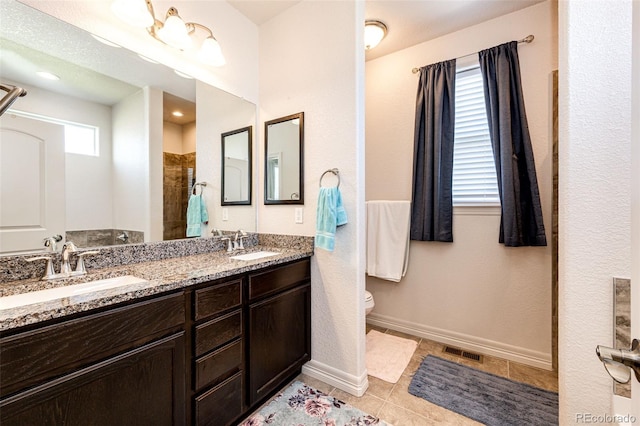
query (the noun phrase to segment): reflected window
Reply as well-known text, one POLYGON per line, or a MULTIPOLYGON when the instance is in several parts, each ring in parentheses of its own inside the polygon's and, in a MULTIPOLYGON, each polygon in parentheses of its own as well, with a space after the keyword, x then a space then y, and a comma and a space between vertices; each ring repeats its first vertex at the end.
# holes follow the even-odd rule
POLYGON ((67 153, 94 156, 99 156, 98 131, 96 127, 71 124, 65 124, 65 152, 67 153))

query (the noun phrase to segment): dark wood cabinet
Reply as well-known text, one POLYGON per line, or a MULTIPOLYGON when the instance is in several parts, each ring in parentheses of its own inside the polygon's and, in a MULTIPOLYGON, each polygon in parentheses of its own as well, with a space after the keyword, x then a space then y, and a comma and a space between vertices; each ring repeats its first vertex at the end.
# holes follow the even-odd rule
POLYGON ((301 261, 258 274, 249 275, 249 292, 251 296, 248 313, 249 405, 255 404, 265 399, 280 388, 290 377, 300 371, 302 365, 310 359, 311 344, 310 323, 310 300, 311 294, 309 261, 301 261))
POLYGON ((245 350, 243 310, 243 289, 244 277, 235 277, 231 280, 206 283, 193 291, 193 346, 192 367, 193 371, 192 392, 192 423, 199 426, 206 425, 225 426, 230 425, 241 416, 247 407, 244 395, 245 383, 245 350))
POLYGON ((0 407, 3 426, 48 425, 85 425, 102 426, 125 425, 180 425, 185 423, 184 370, 184 333, 179 333, 100 362, 20 393, 3 401, 0 407))
POLYGON ((185 424, 185 370, 184 295, 180 293, 164 296, 58 322, 29 331, 0 338, 0 377, 3 397, 0 401, 0 424, 5 425, 96 425, 185 424))
POLYGON ((82 425, 108 426, 117 425, 198 425, 227 426, 236 424, 290 380, 310 358, 310 260, 306 259, 189 287, 181 292, 169 293, 46 322, 41 325, 0 333, 0 425, 82 425))

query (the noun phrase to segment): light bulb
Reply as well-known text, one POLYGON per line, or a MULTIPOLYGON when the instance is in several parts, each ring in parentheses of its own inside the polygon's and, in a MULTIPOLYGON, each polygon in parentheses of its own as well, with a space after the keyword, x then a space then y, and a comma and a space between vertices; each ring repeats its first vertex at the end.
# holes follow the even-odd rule
POLYGON ((148 8, 145 0, 115 0, 111 5, 112 11, 122 20, 131 25, 138 27, 147 28, 153 26, 154 22, 154 19, 148 8))
POLYGON ((225 65, 226 61, 224 57, 220 46, 216 39, 210 36, 206 38, 203 42, 199 52, 199 58, 201 61, 213 66, 220 66, 225 65))
POLYGON ((165 43, 173 47, 183 50, 191 49, 192 41, 188 33, 188 31, 184 22, 178 15, 171 15, 166 18, 162 28, 159 29, 157 33, 158 37, 165 43))

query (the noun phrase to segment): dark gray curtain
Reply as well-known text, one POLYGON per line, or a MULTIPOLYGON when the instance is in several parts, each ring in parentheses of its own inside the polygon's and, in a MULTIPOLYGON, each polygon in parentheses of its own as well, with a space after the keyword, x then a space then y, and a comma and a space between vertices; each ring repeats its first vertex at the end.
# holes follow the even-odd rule
POLYGON ((453 242, 452 225, 452 175, 453 167, 455 106, 454 99, 456 64, 456 59, 421 67, 417 94, 414 143, 412 210, 410 236, 411 240, 453 242))
POLYGON ((484 82, 485 101, 496 169, 502 209, 499 242, 509 246, 546 246, 546 240, 533 153, 529 132, 521 86, 521 79, 516 40, 479 52, 479 60, 484 82))

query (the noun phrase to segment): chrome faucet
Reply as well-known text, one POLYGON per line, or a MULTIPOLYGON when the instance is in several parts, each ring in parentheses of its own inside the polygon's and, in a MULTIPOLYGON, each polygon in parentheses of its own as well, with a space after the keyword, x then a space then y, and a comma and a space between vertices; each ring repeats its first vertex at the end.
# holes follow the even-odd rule
POLYGON ((60 274, 63 274, 67 276, 71 275, 72 269, 69 261, 70 253, 76 252, 78 250, 76 245, 73 242, 69 241, 63 245, 61 256, 62 254, 62 262, 60 270, 60 274))
POLYGON ((59 273, 56 274, 53 267, 52 256, 48 255, 25 259, 26 261, 31 262, 42 260, 48 261, 45 268, 45 272, 41 279, 44 280, 50 280, 70 277, 72 276, 83 275, 87 274, 86 268, 84 262, 84 258, 85 256, 99 253, 99 251, 88 251, 82 252, 77 255, 78 259, 75 271, 72 270, 69 259, 71 254, 78 251, 77 245, 70 241, 64 244, 61 255, 62 257, 62 261, 59 273))
POLYGON ((43 239, 43 243, 45 247, 46 247, 48 252, 57 252, 57 248, 56 243, 61 241, 62 240, 62 236, 58 234, 58 235, 51 236, 43 239))
POLYGON ((227 246, 227 252, 231 252, 234 250, 234 246, 232 244, 231 238, 229 237, 223 237, 219 240, 222 241, 227 241, 228 245, 227 246))
POLYGON ((244 250, 243 241, 247 236, 247 234, 241 229, 236 232, 235 237, 233 243, 233 250, 244 250))

